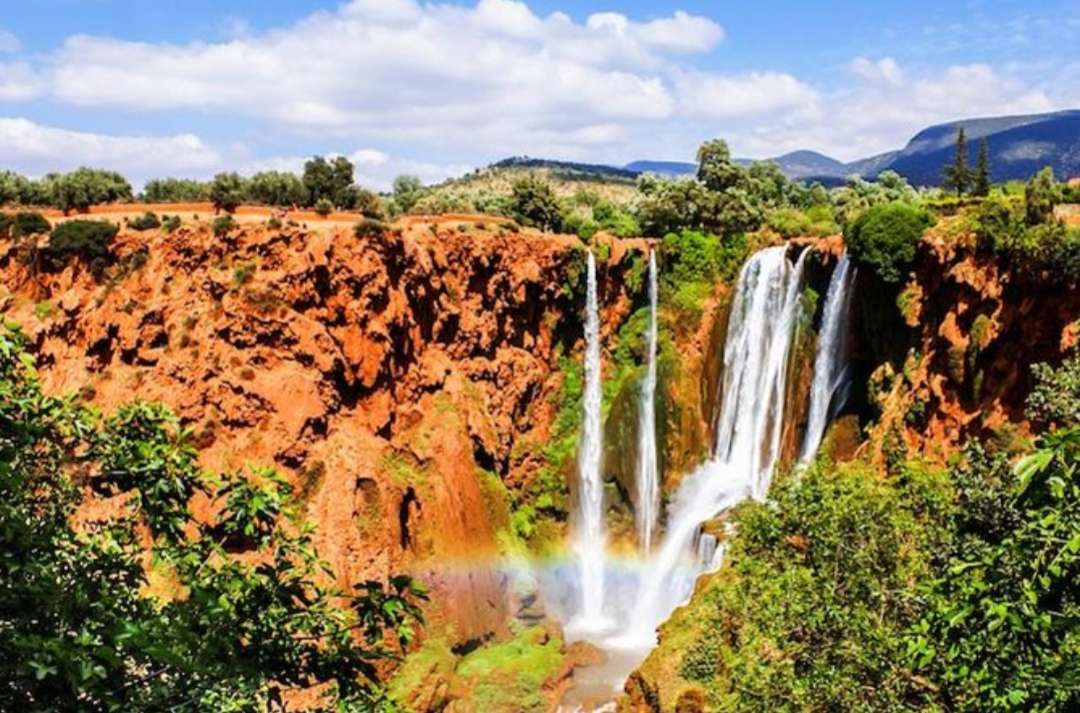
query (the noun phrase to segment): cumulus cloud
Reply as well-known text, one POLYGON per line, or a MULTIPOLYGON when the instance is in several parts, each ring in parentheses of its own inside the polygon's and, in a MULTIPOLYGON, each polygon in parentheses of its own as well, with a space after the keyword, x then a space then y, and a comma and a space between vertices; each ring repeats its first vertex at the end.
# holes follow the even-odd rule
POLYGON ((82 107, 159 111, 184 110, 245 115, 300 131, 385 141, 448 141, 464 147, 500 152, 550 147, 578 140, 572 151, 624 134, 611 128, 672 119, 680 109, 674 80, 680 56, 709 51, 724 40, 724 29, 712 19, 683 12, 642 22, 618 13, 597 13, 580 22, 559 11, 543 16, 519 0, 478 0, 473 7, 401 0, 353 0, 334 11, 314 13, 291 26, 260 32, 247 31, 220 42, 152 43, 83 35, 70 36, 43 64, 52 99, 82 107))
MULTIPOLYGON (((344 155, 355 164, 357 182, 364 187, 379 191, 390 191, 394 178, 401 175, 415 175, 426 184, 434 184, 451 177, 462 176, 474 167, 465 163, 444 163, 418 160, 394 156, 378 149, 361 148, 344 155)), ((278 156, 243 162, 239 165, 240 172, 246 175, 269 170, 291 172, 301 176, 304 164, 310 157, 304 156, 278 156)))
POLYGON ((10 32, 0 28, 0 54, 5 53, 14 53, 19 52, 22 48, 21 43, 17 36, 10 32))
MULTIPOLYGON (((724 28, 713 19, 679 10, 646 20, 618 12, 599 12, 578 20, 562 12, 540 13, 521 0, 472 0, 470 5, 414 0, 351 0, 332 10, 315 12, 287 26, 259 30, 237 23, 224 40, 176 43, 135 41, 75 34, 51 52, 0 59, 0 103, 46 99, 73 109, 124 111, 133 116, 197 116, 273 132, 276 146, 292 139, 339 147, 366 147, 356 160, 378 182, 393 170, 440 179, 450 170, 515 154, 616 163, 641 158, 689 158, 701 141, 718 135, 728 139, 737 154, 764 157, 809 147, 847 160, 897 147, 926 124, 974 115, 1040 111, 1067 106, 1080 80, 1052 81, 1045 73, 976 64, 921 69, 902 66, 894 57, 854 57, 847 65, 847 82, 823 87, 780 67, 725 71, 708 57, 726 38, 724 28)), ((233 165, 293 165, 298 148, 278 157, 221 149, 233 165)))
POLYGON ((0 62, 0 101, 16 102, 29 100, 38 97, 44 90, 40 77, 30 65, 24 62, 0 62))
POLYGON ((117 136, 68 130, 41 125, 24 118, 0 118, 0 164, 34 175, 40 175, 46 172, 71 170, 81 165, 90 165, 120 171, 137 181, 152 177, 148 172, 176 175, 201 175, 220 164, 222 159, 219 153, 192 134, 168 136, 117 136))

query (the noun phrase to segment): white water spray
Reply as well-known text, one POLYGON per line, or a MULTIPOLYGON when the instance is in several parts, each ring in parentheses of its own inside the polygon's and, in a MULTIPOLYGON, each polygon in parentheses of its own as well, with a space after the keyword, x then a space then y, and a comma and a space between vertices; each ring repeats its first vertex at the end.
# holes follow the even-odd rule
POLYGON ((815 359, 807 426, 799 459, 800 463, 808 463, 815 456, 827 426, 834 395, 845 376, 848 327, 848 318, 852 296, 851 286, 853 269, 845 251, 831 278, 825 303, 815 359))
POLYGON ((603 610, 604 600, 605 536, 603 516, 602 450, 602 401, 598 301, 595 258, 590 250, 587 265, 587 302, 586 306, 583 417, 582 433, 578 460, 579 490, 574 549, 579 562, 581 595, 580 606, 572 628, 588 631, 604 629, 606 623, 603 610))
POLYGON ((637 523, 640 546, 647 554, 651 549, 660 501, 656 439, 655 398, 657 383, 658 319, 657 313, 658 299, 658 279, 655 252, 650 250, 648 274, 649 283, 650 315, 646 373, 641 386, 638 435, 637 490, 637 523))
POLYGON ((666 535, 653 561, 646 565, 627 634, 616 643, 637 647, 654 643, 656 626, 690 596, 696 577, 715 566, 713 554, 708 546, 702 547, 701 525, 746 498, 762 498, 766 494, 780 450, 788 359, 799 306, 807 252, 803 252, 794 268, 787 258, 785 247, 765 249, 752 256, 741 272, 732 308, 724 357, 723 401, 717 427, 717 444, 713 458, 686 478, 672 503, 666 535))

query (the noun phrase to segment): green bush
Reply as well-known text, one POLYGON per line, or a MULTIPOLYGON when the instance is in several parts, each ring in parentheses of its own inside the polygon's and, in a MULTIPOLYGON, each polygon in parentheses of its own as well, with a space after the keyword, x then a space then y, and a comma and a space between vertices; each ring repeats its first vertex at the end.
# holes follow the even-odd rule
POLYGON ((171 234, 181 226, 182 221, 179 215, 174 215, 172 216, 164 216, 162 223, 162 228, 166 233, 171 234))
POLYGON ((65 212, 72 210, 86 211, 91 205, 133 200, 132 188, 123 176, 115 172, 83 167, 70 173, 55 177, 51 183, 52 203, 65 212))
POLYGON ((994 197, 984 201, 975 214, 975 228, 979 249, 992 252, 1007 259, 1012 267, 1029 278, 1045 279, 1058 283, 1080 280, 1080 230, 1067 226, 1051 214, 1041 222, 1030 224, 1029 219, 1032 213, 1028 204, 1022 205, 1015 200, 994 197))
POLYGON ((155 213, 149 211, 136 218, 128 220, 128 227, 137 231, 145 231, 155 229, 161 227, 161 222, 155 213))
POLYGON ((559 232, 562 228, 562 216, 558 200, 553 189, 549 183, 538 177, 530 175, 513 182, 510 206, 512 215, 519 223, 548 231, 559 232))
POLYGON ((907 203, 895 202, 872 207, 860 215, 845 232, 845 240, 852 259, 857 263, 871 269, 882 281, 895 285, 901 283, 914 261, 918 244, 926 230, 932 223, 931 216, 925 210, 907 203))
POLYGON ((9 231, 15 221, 8 215, 0 212, 0 237, 9 237, 9 231))
POLYGON ((28 211, 21 211, 15 215, 12 221, 12 237, 18 237, 42 234, 50 232, 52 228, 51 224, 41 213, 28 211))
POLYGON ((203 474, 190 434, 165 407, 143 403, 125 406, 106 419, 70 398, 51 397, 43 392, 20 334, 0 331, 0 564, 0 702, 4 711, 261 711, 288 690, 316 687, 327 710, 392 710, 378 683, 381 665, 406 646, 421 615, 416 603, 427 596, 408 576, 391 576, 387 582, 362 582, 346 591, 329 584, 310 529, 301 523, 289 481, 270 469, 258 468, 213 475, 203 474), (126 503, 113 514, 96 513, 91 524, 76 517, 91 488, 126 503), (206 517, 193 518, 188 504, 196 497, 216 505, 206 517))
POLYGON ((283 206, 302 205, 306 199, 307 191, 301 179, 293 173, 274 171, 267 171, 254 174, 246 182, 245 191, 248 199, 259 204, 271 206, 283 206))
POLYGON ((1080 356, 1073 355, 1059 367, 1055 368, 1048 364, 1037 364, 1032 367, 1032 372, 1037 384, 1028 399, 1026 415, 1033 422, 1046 426, 1054 424, 1059 425, 1080 424, 1080 356))
POLYGON ((118 231, 117 225, 104 221, 72 220, 62 223, 52 230, 47 248, 44 252, 45 263, 52 269, 60 269, 73 258, 83 261, 87 264, 94 275, 99 277, 112 260, 110 246, 118 231))
POLYGON ((150 203, 171 203, 200 202, 209 200, 210 184, 188 179, 164 178, 149 181, 146 185, 142 196, 144 201, 150 203))
POLYGON ((328 199, 323 198, 318 201, 314 207, 314 211, 319 215, 324 218, 328 216, 333 212, 334 206, 328 199))
POLYGON ((383 221, 371 218, 363 218, 354 225, 354 233, 357 238, 373 238, 381 236, 388 229, 386 224, 383 221))
POLYGON ((213 222, 212 227, 213 234, 217 237, 223 237, 239 225, 230 214, 216 218, 213 222))
POLYGON ((231 213, 244 202, 247 190, 246 181, 235 172, 218 173, 210 184, 209 197, 216 209, 231 213))

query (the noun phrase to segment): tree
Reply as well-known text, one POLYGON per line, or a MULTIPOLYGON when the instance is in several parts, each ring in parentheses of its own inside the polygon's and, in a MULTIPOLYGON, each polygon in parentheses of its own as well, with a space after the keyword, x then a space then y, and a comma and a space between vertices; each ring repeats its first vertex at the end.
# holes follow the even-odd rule
POLYGON ((82 167, 70 173, 55 178, 51 186, 52 202, 65 213, 73 210, 86 211, 91 205, 133 200, 132 187, 119 173, 97 169, 82 167))
POLYGON ((236 172, 224 172, 216 175, 210 185, 209 196, 216 209, 230 213, 243 203, 246 197, 246 183, 236 172))
POLYGON ((562 226, 561 212, 558 200, 550 184, 535 175, 529 175, 515 181, 512 186, 511 209, 513 217, 523 224, 533 226, 546 231, 559 231, 562 226))
POLYGON ((955 189, 959 197, 968 189, 971 182, 971 174, 967 164, 967 153, 966 140, 964 128, 960 127, 957 134, 955 156, 953 162, 945 167, 944 174, 944 184, 946 188, 955 189))
POLYGON ((1046 166, 1037 173, 1027 184, 1025 188, 1025 212, 1028 225, 1032 226, 1047 222, 1052 217, 1055 205, 1058 201, 1058 186, 1051 166, 1046 166))
POLYGON ((256 203, 272 206, 284 206, 301 205, 305 202, 307 193, 306 188, 302 180, 293 173, 274 171, 257 172, 247 180, 247 193, 249 198, 256 203))
POLYGON ((338 208, 351 209, 355 206, 357 198, 356 188, 354 184, 354 165, 346 157, 338 156, 329 161, 321 156, 316 156, 305 163, 304 172, 302 180, 307 192, 305 207, 312 207, 322 199, 328 200, 338 208))
POLYGON ((43 711, 280 711, 283 689, 321 688, 324 710, 369 711, 388 708, 378 685, 378 664, 396 655, 386 642, 393 638, 399 646, 411 639, 424 593, 407 577, 393 577, 387 585, 370 581, 347 593, 325 583, 325 566, 313 548, 311 527, 298 522, 287 481, 268 468, 210 476, 201 473, 189 433, 165 407, 147 404, 126 405, 106 420, 71 399, 44 395, 18 332, 0 333, 0 531, 0 710, 43 711), (117 502, 119 511, 76 524, 75 512, 87 491, 117 502), (206 519, 194 520, 188 506, 193 497, 206 498, 212 507, 206 519))
POLYGON ((981 140, 978 152, 972 190, 973 195, 981 197, 985 197, 989 195, 991 185, 988 141, 985 137, 981 140))
POLYGON ((409 175, 402 175, 394 179, 393 186, 393 191, 394 199, 400 208, 402 212, 409 212, 424 194, 424 186, 418 177, 409 175))
POLYGON ((73 257, 86 263, 95 277, 100 277, 113 259, 111 244, 118 232, 118 227, 106 221, 92 220, 70 220, 62 223, 52 230, 44 256, 46 264, 52 269, 61 270, 73 257))
POLYGON ((209 184, 189 179, 163 178, 149 181, 144 187, 143 198, 146 202, 160 203, 199 202, 209 200, 209 184))
POLYGON ((914 260, 918 244, 927 227, 931 224, 931 218, 926 211, 910 204, 897 202, 872 207, 859 216, 845 232, 845 241, 852 258, 857 264, 867 266, 885 283, 896 285, 900 283, 914 260))
POLYGON ((745 179, 746 170, 731 160, 730 151, 725 141, 718 139, 706 142, 699 148, 697 156, 698 166, 697 179, 710 190, 720 192, 740 185, 745 179))

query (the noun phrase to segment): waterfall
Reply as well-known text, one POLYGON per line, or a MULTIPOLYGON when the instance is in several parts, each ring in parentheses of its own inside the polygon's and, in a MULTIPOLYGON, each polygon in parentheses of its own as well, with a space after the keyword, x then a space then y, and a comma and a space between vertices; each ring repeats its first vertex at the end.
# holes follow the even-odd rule
POLYGON ((799 305, 808 250, 804 251, 794 267, 787 258, 785 246, 762 250, 751 257, 740 273, 733 303, 724 355, 723 399, 716 435, 714 456, 685 479, 670 507, 666 534, 653 560, 645 567, 627 631, 619 643, 635 647, 655 642, 655 627, 689 596, 697 576, 714 567, 714 548, 703 542, 702 524, 746 498, 762 498, 767 492, 780 449, 788 359, 799 305))
POLYGON ((830 280, 816 352, 807 426, 799 459, 801 463, 808 463, 815 456, 828 422, 833 397, 845 376, 848 327, 847 323, 852 295, 852 270, 846 250, 830 280))
POLYGON ((597 284, 595 258, 590 250, 587 265, 587 298, 585 328, 586 344, 584 370, 583 422, 578 461, 579 491, 574 548, 580 567, 580 606, 576 619, 577 626, 585 631, 603 628, 605 623, 603 610, 604 600, 605 535, 603 518, 602 447, 602 401, 597 284))
POLYGON ((650 250, 648 272, 650 308, 648 339, 647 370, 641 386, 638 432, 637 492, 638 498, 637 526, 641 548, 646 553, 650 551, 657 519, 660 496, 659 491, 656 437, 655 400, 657 381, 658 321, 657 309, 658 301, 658 282, 655 252, 650 250))

